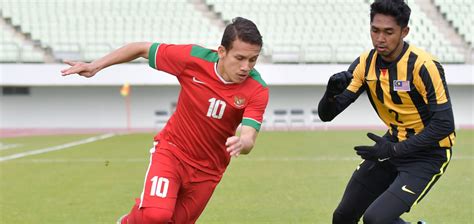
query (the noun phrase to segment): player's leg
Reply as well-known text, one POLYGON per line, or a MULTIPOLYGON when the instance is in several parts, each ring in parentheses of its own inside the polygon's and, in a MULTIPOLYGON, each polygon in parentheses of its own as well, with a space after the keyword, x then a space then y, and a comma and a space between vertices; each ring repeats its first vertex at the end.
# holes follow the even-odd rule
POLYGON ((168 150, 157 147, 156 150, 152 154, 149 167, 145 179, 144 188, 140 198, 132 209, 127 218, 128 224, 136 224, 166 223, 171 222, 179 189, 181 185, 181 175, 183 168, 178 159, 168 150))
POLYGON ((375 200, 369 207, 366 211, 363 218, 363 224, 393 224, 406 223, 399 218, 402 214, 410 208, 405 202, 400 199, 395 195, 389 191, 386 191, 375 200))
POLYGON ((180 190, 176 204, 174 213, 173 218, 173 223, 185 223, 190 224, 195 223, 205 208, 211 197, 215 189, 221 178, 219 175, 218 177, 211 175, 207 174, 192 168, 193 170, 191 175, 190 182, 183 183, 182 187, 180 190))
POLYGON ((139 208, 140 201, 141 200, 137 199, 137 203, 133 206, 132 211, 127 215, 126 220, 122 218, 122 223, 120 224, 154 224, 169 223, 173 214, 173 212, 167 209, 151 207, 147 207, 139 208))
POLYGON ((355 178, 351 178, 346 188, 341 201, 338 206, 333 213, 333 217, 332 224, 342 224, 344 223, 349 224, 356 224, 366 209, 370 204, 378 195, 367 191, 365 187, 357 180, 355 178))
POLYGON ((412 206, 418 203, 428 192, 444 172, 450 160, 450 151, 447 150, 448 155, 447 157, 443 155, 444 151, 438 151, 438 155, 434 154, 431 152, 424 158, 407 158, 404 160, 408 161, 412 159, 413 162, 407 163, 406 162, 398 168, 400 171, 398 176, 385 192, 371 204, 364 215, 364 224, 379 223, 395 223, 404 212, 408 212, 412 206))
POLYGON ((333 224, 348 224, 357 223, 364 213, 366 209, 380 194, 384 192, 396 176, 396 170, 391 165, 386 162, 380 163, 366 160, 362 162, 354 172, 346 188, 341 201, 333 214, 333 224))

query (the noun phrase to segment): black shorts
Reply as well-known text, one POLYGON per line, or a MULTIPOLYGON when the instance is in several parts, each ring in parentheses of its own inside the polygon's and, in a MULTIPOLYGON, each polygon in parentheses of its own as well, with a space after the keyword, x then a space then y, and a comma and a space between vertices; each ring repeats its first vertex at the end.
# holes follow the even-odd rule
POLYGON ((362 162, 354 173, 352 178, 364 185, 367 190, 377 195, 379 195, 386 191, 390 192, 407 204, 410 207, 418 203, 427 193, 445 171, 451 159, 451 149, 433 149, 429 151, 420 151, 401 158, 395 158, 382 162, 377 162, 366 160, 362 162))

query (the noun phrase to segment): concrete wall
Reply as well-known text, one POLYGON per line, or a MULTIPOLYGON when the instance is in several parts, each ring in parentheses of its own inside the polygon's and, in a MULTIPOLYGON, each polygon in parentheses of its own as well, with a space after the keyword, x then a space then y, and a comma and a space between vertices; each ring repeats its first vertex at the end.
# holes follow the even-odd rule
MULTIPOLYGON (((4 69, 0 66, 2 87, 13 86, 29 86, 30 94, 25 96, 19 95, 0 95, 0 128, 4 129, 17 128, 127 128, 127 122, 125 98, 120 95, 120 86, 127 77, 133 85, 130 98, 131 118, 130 123, 132 128, 158 128, 162 125, 161 118, 154 113, 158 110, 172 111, 180 89, 171 75, 166 75, 135 74, 138 71, 155 72, 144 68, 142 63, 137 71, 129 71, 134 75, 124 76, 117 74, 117 81, 112 74, 98 74, 102 76, 108 76, 106 83, 100 78, 87 79, 80 77, 60 77, 59 72, 60 65, 52 66, 51 71, 42 70, 34 65, 15 65, 19 70, 4 69), (138 81, 133 77, 155 77, 152 84, 143 81, 138 81), (32 70, 24 71, 25 67, 30 66, 32 70), (25 77, 32 77, 28 81, 25 77), (57 74, 51 74, 53 70, 57 74)), ((288 74, 289 70, 278 65, 276 71, 273 66, 267 76, 260 70, 270 87, 270 101, 265 116, 264 128, 269 129, 330 128, 339 128, 384 127, 373 110, 364 93, 359 99, 331 123, 322 124, 316 115, 311 112, 317 108, 317 104, 325 89, 326 77, 348 65, 329 65, 323 69, 315 69, 311 66, 300 67, 299 75, 288 74), (304 115, 290 115, 278 117, 274 115, 274 110, 300 109, 304 110, 304 115), (298 81, 305 74, 308 81, 304 85, 304 78, 298 81), (287 122, 274 122, 283 119, 287 122), (361 120, 361 114, 366 115, 361 120)), ((472 71, 467 70, 467 74, 454 74, 458 76, 468 76, 466 80, 448 82, 454 110, 457 127, 468 128, 474 127, 474 90, 472 82, 472 71)), ((40 67, 45 65, 35 65, 40 67)))

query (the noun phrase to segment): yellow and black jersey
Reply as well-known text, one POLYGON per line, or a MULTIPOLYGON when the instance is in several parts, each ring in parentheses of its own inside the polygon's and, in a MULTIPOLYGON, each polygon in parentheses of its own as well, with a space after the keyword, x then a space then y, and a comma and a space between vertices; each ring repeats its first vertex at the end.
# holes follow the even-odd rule
MULTIPOLYGON (((433 112, 451 110, 451 104, 442 66, 429 53, 406 43, 405 44, 403 51, 396 61, 389 63, 384 62, 374 49, 363 54, 353 63, 349 69, 353 74, 353 78, 347 89, 357 97, 365 90, 373 107, 379 116, 389 129, 389 134, 397 141, 402 141, 421 132, 429 124, 433 112)), ((444 148, 449 148, 453 146, 455 137, 454 131, 440 140, 438 146, 444 148)))

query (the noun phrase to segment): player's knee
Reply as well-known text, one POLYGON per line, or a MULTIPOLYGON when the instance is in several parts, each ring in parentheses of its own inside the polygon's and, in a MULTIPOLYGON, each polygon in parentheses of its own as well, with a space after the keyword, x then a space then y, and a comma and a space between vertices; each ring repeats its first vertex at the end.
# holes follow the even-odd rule
POLYGON ((137 211, 138 212, 132 213, 129 216, 128 222, 131 224, 158 224, 167 223, 171 222, 173 213, 169 210, 158 208, 149 207, 145 208, 142 208, 137 211))
POLYGON ((356 224, 357 222, 357 220, 350 214, 348 214, 343 211, 339 209, 336 209, 333 213, 333 218, 332 223, 335 224, 356 224))

